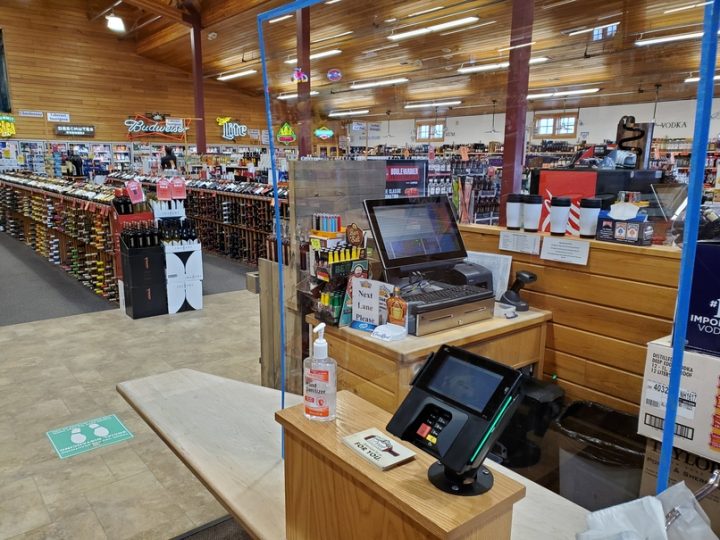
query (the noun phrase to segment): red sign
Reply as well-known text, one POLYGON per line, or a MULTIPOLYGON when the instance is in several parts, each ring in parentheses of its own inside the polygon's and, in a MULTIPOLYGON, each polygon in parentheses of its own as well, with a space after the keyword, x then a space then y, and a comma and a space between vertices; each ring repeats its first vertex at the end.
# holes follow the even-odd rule
POLYGON ((174 177, 171 182, 172 199, 179 200, 187 198, 186 186, 185 179, 178 177, 174 177))
POLYGON ((422 196, 425 192, 425 181, 427 174, 427 161, 422 162, 409 160, 398 160, 386 162, 386 183, 385 198, 416 197, 422 196))
POLYGON ((158 200, 165 201, 172 200, 171 186, 169 181, 166 179, 160 179, 157 183, 157 196, 158 200))
POLYGON ((143 202, 145 199, 142 186, 138 181, 132 180, 125 183, 128 194, 130 199, 133 204, 137 204, 143 202))
POLYGON ((128 139, 132 140, 153 137, 162 137, 171 140, 185 142, 186 140, 191 120, 187 119, 168 118, 163 120, 154 120, 145 116, 137 113, 133 118, 129 118, 124 122, 128 130, 128 139))
POLYGON ((540 170, 539 193, 543 198, 543 204, 540 231, 550 232, 550 210, 552 197, 566 197, 571 199, 571 206, 567 229, 570 234, 579 235, 579 211, 580 199, 595 196, 597 179, 597 173, 593 171, 564 171, 540 170))

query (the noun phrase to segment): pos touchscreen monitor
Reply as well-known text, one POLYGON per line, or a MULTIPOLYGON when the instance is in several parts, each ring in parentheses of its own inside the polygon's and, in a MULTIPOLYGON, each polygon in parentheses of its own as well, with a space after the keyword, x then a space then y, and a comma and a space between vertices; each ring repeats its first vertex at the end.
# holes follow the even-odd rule
POLYGON ((439 460, 428 471, 429 480, 441 490, 460 495, 477 495, 490 489, 493 483, 492 474, 482 464, 489 451, 506 426, 521 400, 523 375, 519 371, 456 347, 443 345, 437 352, 431 355, 414 380, 412 389, 387 426, 389 432, 412 443, 439 460))

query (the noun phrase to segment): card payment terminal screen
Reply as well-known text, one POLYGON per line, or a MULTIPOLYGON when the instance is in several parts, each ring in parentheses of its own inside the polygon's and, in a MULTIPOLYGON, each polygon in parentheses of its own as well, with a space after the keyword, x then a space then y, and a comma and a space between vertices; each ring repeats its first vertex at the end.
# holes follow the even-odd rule
POLYGON ((427 385, 428 389, 476 411, 479 415, 484 409, 502 382, 503 376, 453 357, 449 355, 435 372, 432 378, 427 385))

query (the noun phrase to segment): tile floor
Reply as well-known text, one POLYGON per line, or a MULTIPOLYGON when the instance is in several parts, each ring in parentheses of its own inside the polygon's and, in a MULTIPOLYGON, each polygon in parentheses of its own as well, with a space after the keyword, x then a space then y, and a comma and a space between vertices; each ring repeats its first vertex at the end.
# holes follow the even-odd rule
POLYGON ((157 539, 172 537, 227 513, 116 392, 117 382, 185 367, 254 383, 260 383, 259 318, 258 297, 246 291, 206 296, 203 311, 131 321, 120 309, 2 327, 0 331, 0 527, 0 539, 157 539), (49 430, 113 413, 118 415, 135 436, 132 440, 60 461, 44 434, 49 430))

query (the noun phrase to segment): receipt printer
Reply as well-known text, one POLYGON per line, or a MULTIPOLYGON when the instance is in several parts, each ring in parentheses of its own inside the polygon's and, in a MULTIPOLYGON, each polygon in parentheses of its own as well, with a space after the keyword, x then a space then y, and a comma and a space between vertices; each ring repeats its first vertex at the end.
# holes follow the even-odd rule
POLYGON ((492 272, 483 266, 476 264, 467 262, 463 262, 455 265, 451 270, 443 273, 441 277, 439 275, 437 280, 456 285, 469 285, 486 288, 489 291, 493 292, 493 279, 492 272))

